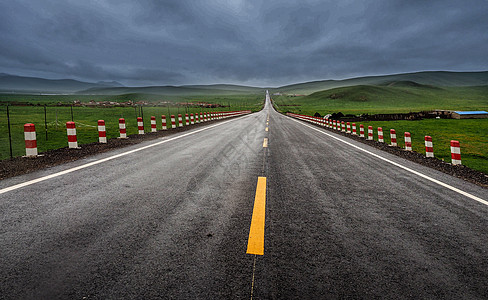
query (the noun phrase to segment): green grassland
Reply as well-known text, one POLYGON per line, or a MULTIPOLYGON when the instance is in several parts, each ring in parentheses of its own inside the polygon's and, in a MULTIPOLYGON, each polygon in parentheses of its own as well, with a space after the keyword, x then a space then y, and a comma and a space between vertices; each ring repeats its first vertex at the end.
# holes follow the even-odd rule
POLYGON ((395 129, 397 137, 398 146, 404 148, 404 132, 411 132, 413 152, 425 153, 424 137, 428 135, 432 137, 435 157, 451 163, 450 144, 451 139, 459 141, 461 146, 462 164, 474 169, 488 174, 488 119, 466 119, 462 120, 448 119, 427 119, 416 121, 380 121, 356 122, 358 134, 360 124, 365 125, 365 134, 367 134, 367 126, 373 126, 374 135, 374 139, 377 140, 377 128, 382 127, 384 134, 385 143, 391 144, 390 133, 390 129, 395 129))
MULTIPOLYGON (((82 99, 78 96, 70 95, 43 96, 17 95, 10 97, 2 94, 0 104, 0 159, 6 159, 10 157, 6 103, 13 101, 39 103, 39 106, 9 106, 13 156, 20 156, 25 155, 25 146, 23 130, 24 123, 34 123, 36 127, 38 151, 42 152, 67 146, 66 129, 65 125, 67 121, 71 121, 71 106, 46 106, 47 140, 46 135, 44 111, 44 104, 48 105, 59 102, 69 104, 75 99, 84 102, 92 100, 101 101, 125 101, 129 100, 140 101, 123 94, 117 97, 105 96, 82 99)), ((97 120, 104 119, 106 124, 107 138, 119 137, 118 118, 126 118, 127 135, 137 134, 137 117, 144 116, 145 132, 150 132, 150 116, 156 116, 158 130, 161 129, 161 115, 166 115, 168 127, 170 123, 169 115, 206 112, 245 110, 257 111, 261 109, 265 98, 261 95, 237 95, 233 96, 203 96, 173 99, 174 101, 218 103, 226 107, 208 108, 202 108, 197 106, 175 105, 124 107, 73 107, 73 119, 76 123, 78 143, 81 145, 98 141, 97 120)), ((161 101, 161 95, 158 99, 145 97, 141 100, 157 102, 161 101)))
POLYGON ((291 112, 312 115, 318 112, 322 115, 337 112, 345 114, 355 114, 402 113, 434 110, 438 109, 453 110, 488 110, 488 86, 470 87, 441 87, 422 85, 412 82, 397 82, 382 86, 373 86, 365 85, 337 88, 314 93, 307 96, 295 97, 283 95, 273 97, 274 104, 281 112, 291 112))
MULTIPOLYGON (((340 112, 354 115, 388 113, 402 113, 434 110, 438 109, 451 110, 488 110, 488 86, 470 87, 439 87, 420 84, 408 81, 402 81, 376 86, 361 85, 357 86, 337 88, 318 92, 302 97, 280 96, 273 96, 273 103, 278 110, 284 113, 290 112, 308 115, 313 115, 317 112, 323 115, 340 112)), ((404 147, 403 133, 407 131, 412 134, 413 150, 421 153, 425 153, 424 142, 425 134, 433 137, 435 156, 450 162, 450 140, 458 140, 461 144, 462 160, 463 164, 477 170, 488 173, 488 119, 455 120, 451 119, 427 119, 418 121, 385 121, 363 122, 366 128, 370 125, 374 127, 375 139, 377 139, 377 127, 382 127, 385 134, 385 142, 390 143, 389 130, 393 128, 397 131, 397 138, 400 146, 404 147)), ((359 122, 357 126, 359 132, 359 122)))

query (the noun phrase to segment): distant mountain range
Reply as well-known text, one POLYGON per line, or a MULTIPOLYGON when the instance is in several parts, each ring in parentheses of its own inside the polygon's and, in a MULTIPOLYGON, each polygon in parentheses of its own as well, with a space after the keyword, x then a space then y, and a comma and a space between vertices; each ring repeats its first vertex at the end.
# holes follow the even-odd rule
MULTIPOLYGON (((134 93, 189 96, 194 95, 228 95, 257 93, 263 93, 266 88, 224 84, 206 85, 160 86, 136 87, 126 87, 115 81, 101 81, 94 83, 85 82, 69 79, 56 80, 40 78, 18 76, 0 73, 0 93, 53 94, 83 94, 106 95, 116 95, 134 93)), ((342 80, 328 80, 308 82, 283 86, 278 88, 267 88, 274 93, 278 92, 292 94, 310 94, 315 92, 334 88, 361 85, 376 85, 383 86, 400 82, 411 82, 411 84, 417 84, 437 86, 488 86, 488 71, 480 72, 461 72, 429 71, 422 72, 377 76, 360 77, 342 80)))
POLYGON ((58 94, 67 93, 73 93, 77 91, 93 88, 119 87, 123 87, 123 85, 115 81, 107 82, 102 81, 95 83, 84 82, 71 79, 66 79, 56 80, 32 77, 17 76, 3 73, 0 73, 0 92, 5 93, 54 93, 58 94))

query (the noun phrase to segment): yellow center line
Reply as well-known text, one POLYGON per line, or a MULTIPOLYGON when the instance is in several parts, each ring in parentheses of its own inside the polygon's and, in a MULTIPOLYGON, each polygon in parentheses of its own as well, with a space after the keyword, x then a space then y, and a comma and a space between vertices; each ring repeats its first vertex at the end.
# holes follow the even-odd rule
POLYGON ((263 145, 264 148, 268 147, 268 138, 264 138, 263 145))
POLYGON ((264 255, 264 242, 265 220, 266 191, 266 177, 258 177, 255 199, 251 223, 248 241, 247 254, 264 255))
POLYGON ((266 132, 269 130, 267 126, 265 129, 266 132))

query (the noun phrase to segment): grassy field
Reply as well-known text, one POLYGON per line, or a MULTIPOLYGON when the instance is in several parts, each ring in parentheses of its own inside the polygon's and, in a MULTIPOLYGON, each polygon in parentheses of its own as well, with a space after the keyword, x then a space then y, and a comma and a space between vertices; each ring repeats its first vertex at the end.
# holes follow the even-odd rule
MULTIPOLYGON (((412 82, 399 82, 384 86, 358 86, 332 89, 315 93, 305 97, 273 96, 273 102, 279 111, 313 115, 317 112, 322 115, 340 112, 353 115, 387 113, 400 113, 426 111, 437 109, 454 110, 488 110, 488 87, 437 87, 417 84, 412 82)), ((421 153, 425 153, 424 136, 429 134, 433 139, 435 157, 450 162, 450 140, 457 140, 461 142, 462 161, 464 165, 488 174, 488 119, 455 120, 451 119, 429 119, 417 121, 393 121, 363 122, 366 128, 370 125, 374 127, 375 139, 377 139, 377 127, 383 127, 386 142, 390 142, 389 129, 395 129, 397 133, 397 139, 400 146, 404 147, 404 131, 412 133, 413 150, 421 153)), ((357 126, 359 132, 359 122, 357 126)))
MULTIPOLYGON (((182 99, 182 101, 217 103, 231 107, 222 107, 209 109, 205 108, 180 106, 158 106, 152 107, 148 106, 140 107, 115 107, 109 108, 73 107, 73 119, 76 123, 78 144, 84 144, 98 141, 97 120, 102 119, 106 121, 107 138, 119 137, 118 118, 126 118, 127 135, 137 133, 137 117, 144 116, 145 132, 150 132, 150 116, 156 116, 158 129, 161 129, 161 115, 166 115, 168 127, 170 123, 169 115, 217 111, 251 110, 256 111, 261 109, 264 101, 263 96, 253 95, 251 96, 221 96, 215 97, 205 96, 193 97, 189 99, 182 99)), ((75 99, 79 99, 79 96, 22 96, 6 97, 2 95, 1 100, 18 101, 24 102, 30 98, 43 106, 9 106, 12 147, 13 156, 20 156, 25 155, 25 146, 23 130, 24 123, 34 123, 36 128, 38 147, 39 152, 60 148, 67 146, 66 127, 66 122, 71 120, 71 107, 61 106, 50 106, 46 107, 47 139, 45 125, 44 104, 61 102, 70 103, 75 99)), ((7 116, 7 105, 0 105, 0 159, 6 159, 10 157, 7 116)), ((113 97, 96 98, 95 101, 114 101, 113 97)), ((117 97, 122 102, 124 97, 117 97)), ((5 101, 0 104, 6 104, 5 101)))
POLYGON ((468 119, 464 120, 444 119, 428 119, 416 121, 383 121, 361 122, 356 123, 359 134, 359 124, 365 125, 365 133, 367 136, 367 126, 373 126, 374 134, 374 139, 378 141, 377 132, 377 128, 382 127, 384 134, 385 143, 391 144, 390 135, 390 129, 395 129, 397 137, 398 146, 404 148, 404 132, 410 132, 412 137, 412 147, 414 151, 421 153, 425 153, 424 137, 428 135, 432 137, 435 157, 451 163, 450 144, 450 140, 458 140, 461 146, 462 164, 474 169, 488 174, 488 119, 468 119))
POLYGON ((272 96, 275 106, 281 111, 312 115, 317 112, 323 115, 330 113, 339 112, 346 114, 355 114, 402 113, 424 111, 439 109, 450 110, 488 110, 488 86, 476 87, 438 87, 416 84, 412 82, 399 82, 388 86, 360 86, 337 88, 314 93, 308 96, 295 97, 289 96, 272 96))

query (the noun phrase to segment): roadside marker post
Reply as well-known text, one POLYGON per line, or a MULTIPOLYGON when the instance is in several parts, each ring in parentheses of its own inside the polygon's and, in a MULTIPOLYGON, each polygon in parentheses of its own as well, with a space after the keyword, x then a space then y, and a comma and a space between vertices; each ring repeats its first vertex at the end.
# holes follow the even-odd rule
POLYGON ((142 117, 138 117, 137 120, 138 130, 138 134, 142 135, 143 133, 144 135, 144 130, 143 121, 142 117))
POLYGON ((347 125, 347 131, 346 131, 349 135, 351 132, 351 126, 350 122, 347 122, 346 127, 347 125))
POLYGON ((76 131, 75 122, 71 121, 67 121, 66 124, 68 140, 68 144, 69 148, 77 149, 78 148, 76 131))
POLYGON ((345 122, 343 121, 341 122, 342 130, 340 131, 345 132, 346 132, 345 122))
POLYGON ((378 141, 382 143, 384 142, 383 130, 382 127, 378 127, 378 141))
POLYGON ((119 129, 120 137, 118 138, 125 139, 127 138, 126 131, 126 127, 125 120, 124 118, 120 118, 119 121, 119 129))
POLYGON ((99 143, 107 143, 106 132, 105 121, 103 120, 98 120, 98 127, 99 139, 99 143))
POLYGON ((373 140, 373 128, 372 126, 368 126, 368 140, 373 140))
POLYGON ((405 150, 410 151, 412 151, 412 149, 411 134, 409 132, 405 132, 404 134, 405 144, 405 150))
POLYGON ((161 116, 162 124, 162 130, 167 130, 168 128, 167 129, 166 116, 164 115, 161 116))
POLYGON ((157 131, 156 122, 156 118, 155 116, 151 116, 151 132, 155 132, 157 131))
POLYGON ((357 133, 356 124, 354 123, 352 123, 352 133, 353 135, 357 135, 357 133))
POLYGON ((451 161, 452 165, 461 165, 461 157, 460 146, 460 142, 455 140, 451 140, 450 142, 451 154, 451 161))
POLYGON ((180 114, 178 114, 178 125, 179 127, 183 127, 182 115, 180 114))
POLYGON ((173 129, 177 128, 176 127, 175 115, 171 115, 171 128, 173 129))
POLYGON ((397 142, 396 133, 395 129, 390 129, 391 147, 392 146, 397 146, 397 142))
POLYGON ((432 137, 430 136, 425 136, 425 145, 426 157, 434 157, 433 146, 432 137))
POLYGON ((194 115, 192 112, 190 115, 190 119, 191 125, 194 125, 195 123, 194 119, 194 115))
POLYGON ((364 138, 364 125, 362 124, 360 124, 360 137, 364 138))
POLYGON ((37 142, 36 136, 35 125, 31 123, 24 124, 25 149, 26 147, 26 157, 35 157, 38 155, 37 142))
POLYGON ((185 125, 188 126, 189 126, 189 115, 187 114, 185 114, 185 125))

